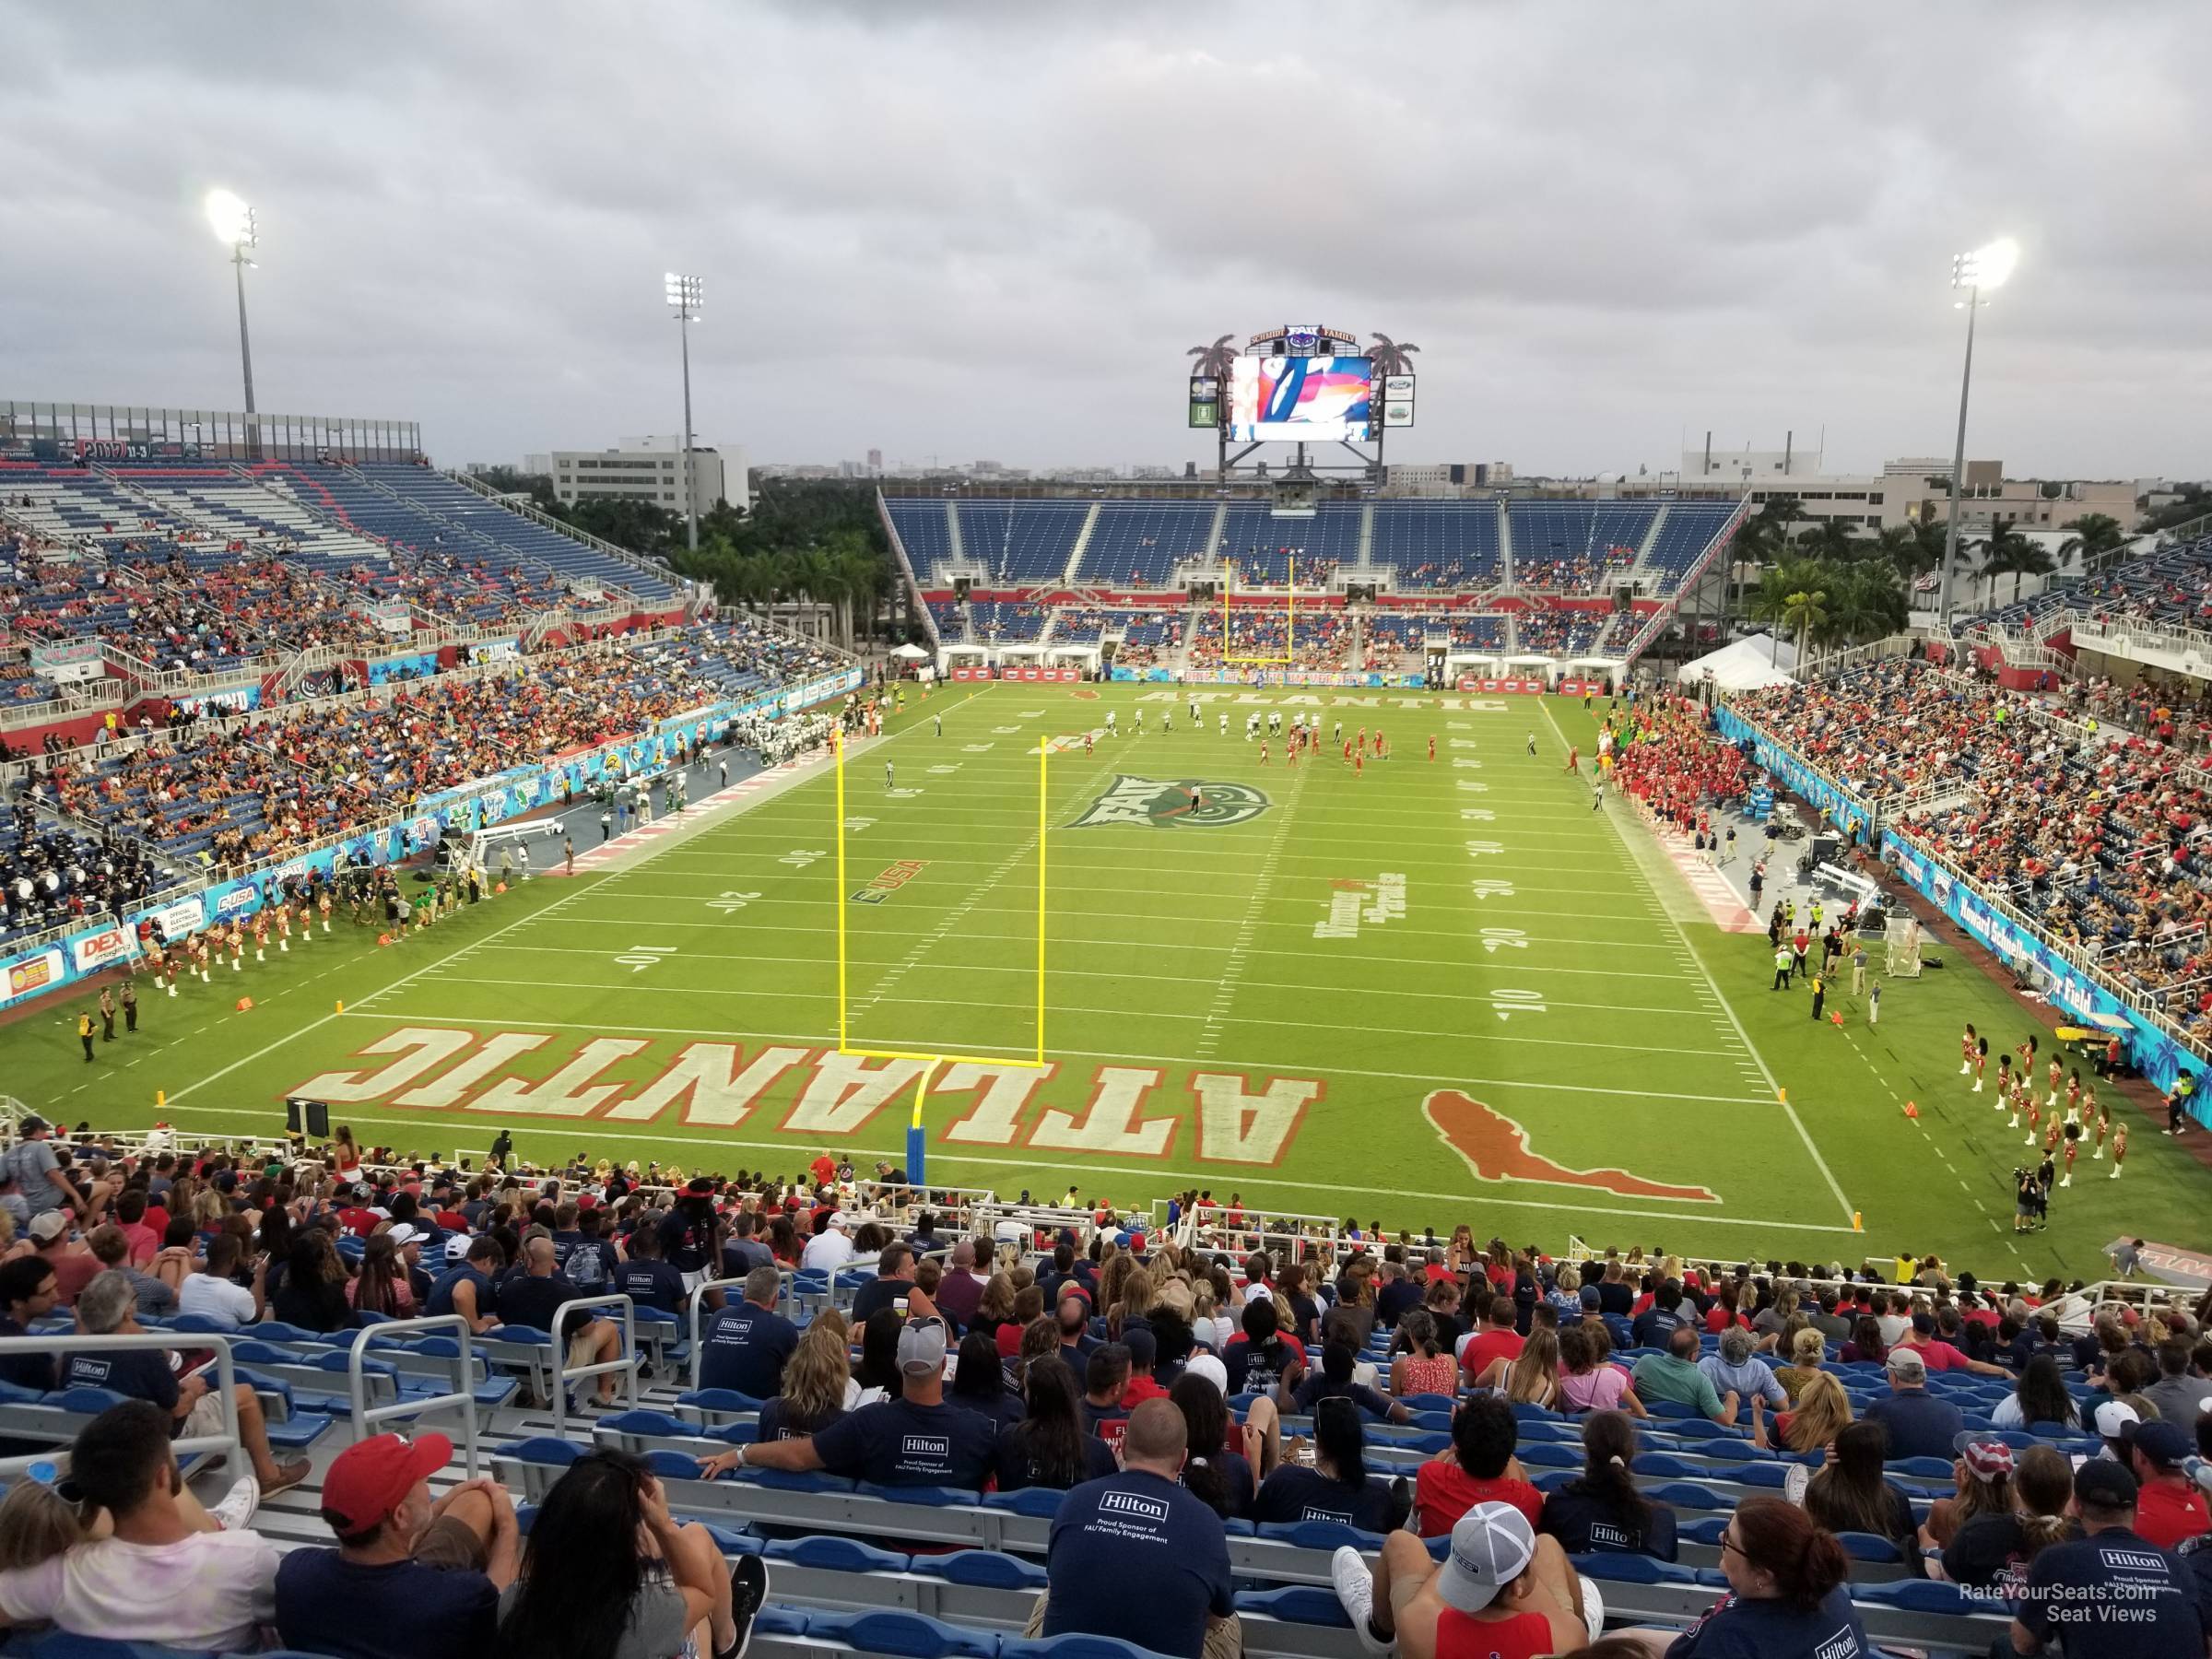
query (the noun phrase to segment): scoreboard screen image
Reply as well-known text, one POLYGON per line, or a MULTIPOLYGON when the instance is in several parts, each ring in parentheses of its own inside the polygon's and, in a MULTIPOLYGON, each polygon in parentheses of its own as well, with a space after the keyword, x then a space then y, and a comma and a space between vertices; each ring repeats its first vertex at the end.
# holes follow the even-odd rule
POLYGON ((1291 357, 1251 356, 1235 359, 1231 376, 1230 437, 1238 441, 1363 441, 1371 439, 1373 360, 1367 357, 1291 357))

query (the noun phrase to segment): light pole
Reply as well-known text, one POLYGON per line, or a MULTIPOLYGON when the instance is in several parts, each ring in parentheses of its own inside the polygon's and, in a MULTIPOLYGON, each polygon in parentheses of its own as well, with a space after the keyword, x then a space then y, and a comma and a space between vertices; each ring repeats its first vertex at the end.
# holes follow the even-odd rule
POLYGON ((257 223, 254 209, 230 191, 219 189, 209 193, 205 201, 205 212, 218 241, 229 247, 236 277, 245 413, 252 415, 255 410, 243 277, 243 270, 255 263, 248 257, 248 251, 257 246, 257 223))
POLYGON ((1939 621, 1947 634, 1949 625, 1952 571, 1959 542, 1960 502, 1975 321, 1981 292, 1998 288, 2011 275, 2019 258, 2018 244, 2006 237, 1970 253, 1954 255, 1952 288, 1966 290, 1967 299, 1960 302, 1969 312, 1969 319, 1953 471, 1950 482, 1948 520, 1939 598, 1939 621))
POLYGON ((682 354, 684 394, 683 456, 682 475, 684 483, 688 549, 696 551, 698 545, 698 519, 692 460, 692 415, 688 369, 688 324, 700 312, 703 277, 670 273, 665 275, 665 298, 678 323, 682 354))

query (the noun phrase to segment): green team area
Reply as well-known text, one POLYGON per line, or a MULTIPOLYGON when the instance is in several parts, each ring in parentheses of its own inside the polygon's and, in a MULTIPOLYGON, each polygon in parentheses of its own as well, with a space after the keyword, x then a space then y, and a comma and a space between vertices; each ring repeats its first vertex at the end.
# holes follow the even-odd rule
POLYGON ((1570 743, 1592 755, 1598 716, 1569 700, 1008 684, 940 687, 848 756, 841 876, 834 770, 817 761, 738 799, 694 803, 677 825, 590 872, 540 877, 387 947, 360 927, 145 1002, 140 1031, 81 1059, 71 997, 0 1028, 0 1088, 66 1122, 127 1129, 165 1118, 189 1135, 277 1132, 288 1095, 321 1099, 365 1141, 423 1153, 479 1153, 504 1126, 526 1159, 604 1156, 700 1170, 795 1171, 819 1149, 901 1162, 919 1077, 932 1182, 1140 1204, 1191 1184, 1262 1207, 1564 1246, 1568 1237, 1734 1257, 1842 1259, 1929 1251, 1985 1274, 2099 1276, 2116 1235, 2194 1243, 2207 1173, 2133 1104, 2124 1177, 2085 1155, 2041 1234, 2011 1233, 2011 1171, 2030 1153, 1959 1074, 1959 1030, 1969 1018, 2008 1049, 2031 1028, 2008 994, 1964 964, 1886 985, 1878 1027, 1850 994, 1830 998, 1844 1024, 1811 1020, 1806 992, 1774 993, 1765 935, 1720 932, 1625 802, 1593 811, 1590 786, 1562 765, 1570 743), (1243 734, 1253 709, 1387 735, 1391 758, 1354 769, 1333 740, 1292 766, 1243 734), (840 1051, 839 912, 847 924, 842 1050, 946 1056, 947 1065, 840 1051), (1043 854, 1043 1066, 1037 1061, 1040 855, 1043 854), (1039 747, 1047 745, 1043 841, 1039 835, 1039 747))

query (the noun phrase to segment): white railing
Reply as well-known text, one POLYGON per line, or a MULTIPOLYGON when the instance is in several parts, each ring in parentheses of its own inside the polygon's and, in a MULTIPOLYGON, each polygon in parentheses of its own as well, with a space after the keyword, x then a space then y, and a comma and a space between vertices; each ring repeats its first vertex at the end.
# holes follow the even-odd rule
MULTIPOLYGON (((171 1453, 181 1460, 195 1453, 220 1453, 234 1470, 245 1467, 235 1390, 238 1375, 229 1335, 216 1334, 154 1331, 132 1334, 93 1335, 66 1331, 6 1338, 8 1349, 15 1352, 47 1352, 61 1356, 94 1353, 160 1351, 173 1353, 188 1349, 213 1349, 217 1379, 209 1393, 220 1409, 220 1432, 182 1436, 169 1441, 171 1453)), ((51 1451, 0 1459, 0 1476, 20 1476, 33 1464, 51 1459, 51 1451)))
POLYGON ((477 1413, 474 1390, 475 1370, 474 1335, 467 1319, 458 1314, 383 1321, 358 1332, 348 1349, 347 1376, 350 1419, 357 1441, 369 1437, 376 1424, 397 1418, 416 1418, 436 1410, 457 1409, 461 1413, 464 1464, 466 1477, 474 1478, 478 1469, 477 1413), (365 1363, 371 1345, 394 1338, 452 1331, 457 1343, 453 1390, 445 1394, 427 1396, 410 1395, 377 1406, 369 1405, 365 1363))
POLYGON ((552 1435, 558 1439, 567 1439, 568 1391, 570 1383, 619 1372, 625 1379, 629 1407, 634 1410, 640 1405, 634 1303, 628 1295, 613 1293, 568 1300, 559 1306, 553 1317, 551 1336, 555 1347, 551 1393, 552 1435), (597 1308, 618 1309, 622 1340, 617 1359, 573 1365, 567 1364, 568 1338, 563 1333, 570 1314, 597 1308))

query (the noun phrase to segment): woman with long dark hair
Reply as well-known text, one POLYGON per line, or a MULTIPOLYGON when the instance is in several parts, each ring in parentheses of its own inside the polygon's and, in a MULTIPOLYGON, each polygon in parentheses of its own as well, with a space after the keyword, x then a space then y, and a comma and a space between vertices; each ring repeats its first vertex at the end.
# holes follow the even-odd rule
POLYGON ((1638 1449, 1634 1428, 1626 1414, 1610 1410, 1594 1413, 1584 1421, 1582 1432, 1585 1459, 1583 1474, 1546 1497, 1538 1531, 1557 1537, 1567 1553, 1625 1552, 1673 1561, 1677 1554, 1677 1524, 1672 1509, 1646 1499, 1635 1485, 1630 1469, 1638 1449))
POLYGON ((1289 1456, 1264 1480, 1253 1500, 1253 1519, 1264 1523, 1321 1518, 1335 1520, 1365 1532, 1390 1532, 1404 1519, 1405 1502, 1394 1503, 1390 1487, 1369 1480, 1364 1462, 1364 1435, 1361 1411, 1350 1399, 1338 1396, 1318 1400, 1313 1412, 1314 1430, 1311 1463, 1289 1456))
POLYGON ((331 1333, 349 1325, 352 1312, 347 1296, 347 1275, 330 1234, 320 1228, 309 1228, 295 1234, 282 1287, 270 1296, 270 1316, 282 1323, 317 1333, 331 1333))
POLYGON ((1032 1487, 1063 1489, 1117 1472, 1112 1450, 1100 1438, 1085 1432, 1074 1375, 1065 1364, 1039 1364, 1030 1368, 1025 1380, 1028 1411, 1023 1420, 1000 1431, 996 1452, 998 1488, 1003 1491, 1032 1487))
POLYGON ((1184 1417, 1188 1454, 1181 1483, 1226 1519, 1249 1517, 1255 1491, 1253 1456, 1258 1453, 1259 1431, 1234 1426, 1221 1392, 1208 1376, 1186 1372, 1171 1388, 1169 1396, 1184 1417), (1233 1428, 1244 1451, 1227 1450, 1233 1428))
POLYGON ((869 1405, 902 1396, 902 1380, 897 1358, 898 1340, 905 1320, 895 1310, 887 1307, 877 1310, 863 1324, 860 1340, 860 1357, 853 1369, 853 1379, 860 1390, 854 1406, 869 1405))
POLYGON ((2033 1354, 2026 1362, 2013 1393, 1995 1406, 1991 1418, 1992 1426, 2001 1430, 2026 1429, 2036 1423, 2053 1423, 2068 1429, 2080 1427, 2078 1406, 2066 1386, 2055 1358, 2048 1352, 2033 1354))
POLYGON ((1859 1420, 1838 1431, 1829 1461, 1809 1478, 1805 1497, 1806 1513, 1830 1531, 1871 1534, 1895 1542, 1918 1571, 1918 1524, 1907 1493, 1886 1477, 1884 1465, 1888 1446, 1888 1432, 1878 1421, 1859 1420))
POLYGON ((379 1230, 367 1240, 358 1276, 347 1287, 348 1298, 356 1311, 380 1313, 394 1319, 412 1317, 416 1305, 407 1274, 389 1230, 379 1230))
POLYGON ((947 1404, 957 1406, 990 1419, 1002 1430, 1020 1422, 1026 1413, 1021 1397, 1008 1386, 994 1335, 972 1330, 959 1342, 954 1375, 945 1395, 947 1404))
POLYGON ((602 1448, 581 1456, 548 1491, 530 1531, 516 1582, 502 1594, 493 1659, 675 1659, 697 1633, 699 1651, 723 1659, 741 1650, 752 1613, 765 1597, 767 1576, 757 1557, 741 1558, 734 1579, 711 1534, 696 1522, 678 1528, 670 1515, 659 1483, 641 1458, 602 1448), (745 1606, 734 1616, 732 1596, 741 1588, 745 1606))
POLYGON ((2078 1528, 2067 1512, 2072 1496, 2073 1471, 2068 1458, 2051 1446, 2038 1445, 2022 1450, 2016 1458, 2009 1485, 2009 1507, 2004 1511, 1983 1510, 1962 1522, 1938 1559, 1927 1561, 1928 1576, 1972 1588, 1993 1590, 2007 1599, 2017 1599, 2027 1583, 2029 1565, 2044 1547, 2077 1535, 2078 1528))
POLYGON ((1886 1359, 1888 1347, 1882 1341, 1879 1323, 1873 1315, 1861 1315, 1854 1324, 1851 1338, 1841 1345, 1839 1357, 1841 1364, 1866 1363, 1881 1364, 1886 1359))

